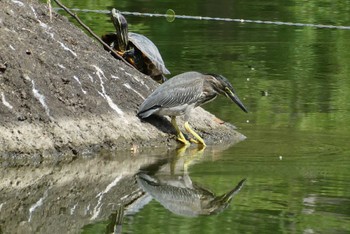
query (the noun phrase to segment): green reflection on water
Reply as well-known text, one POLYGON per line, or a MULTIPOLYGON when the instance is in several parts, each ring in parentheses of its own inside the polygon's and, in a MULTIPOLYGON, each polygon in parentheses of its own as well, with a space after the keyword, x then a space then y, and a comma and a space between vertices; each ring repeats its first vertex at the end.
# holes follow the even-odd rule
MULTIPOLYGON (((206 154, 202 161, 190 167, 190 174, 193 181, 205 185, 218 193, 224 192, 240 178, 247 178, 247 184, 235 198, 231 206, 225 211, 217 216, 188 219, 175 215, 164 209, 161 205, 154 201, 147 205, 134 217, 127 220, 125 230, 134 233, 199 233, 238 233, 257 232, 261 233, 292 232, 300 233, 311 229, 316 233, 350 230, 349 211, 350 200, 348 195, 350 191, 347 180, 350 176, 348 152, 329 141, 329 135, 318 135, 318 143, 313 143, 314 136, 309 136, 296 132, 282 133, 283 139, 289 138, 288 143, 280 140, 281 135, 273 131, 266 130, 263 139, 259 133, 255 134, 249 131, 251 138, 221 153, 215 152, 206 154), (300 147, 304 141, 309 143, 307 147, 300 147), (335 157, 330 164, 330 156, 335 157)), ((345 137, 339 143, 347 143, 345 137)))
MULTIPOLYGON (((156 43, 167 66, 173 75, 190 70, 220 73, 231 80, 240 98, 251 112, 245 114, 222 96, 204 107, 224 120, 234 124, 247 136, 247 140, 218 155, 209 154, 207 159, 189 168, 192 179, 211 188, 218 193, 223 192, 239 178, 248 178, 246 186, 233 202, 233 206, 218 216, 187 219, 172 214, 154 201, 147 205, 135 216, 125 220, 125 232, 141 233, 243 233, 260 231, 267 233, 312 232, 317 233, 344 232, 350 230, 350 204, 348 180, 350 173, 349 149, 350 111, 348 103, 350 99, 350 31, 283 26, 180 20, 170 23, 164 18, 147 18, 128 16, 131 31, 144 34, 156 43), (267 91, 268 96, 262 96, 261 91, 267 91)), ((165 13, 168 8, 179 14, 309 23, 350 25, 350 3, 346 1, 315 0, 311 1, 194 1, 76 1, 61 1, 74 8, 89 9, 108 9, 115 7, 123 11, 131 11, 155 13, 165 13)), ((108 15, 89 13, 79 13, 80 18, 98 34, 115 31, 108 15)))

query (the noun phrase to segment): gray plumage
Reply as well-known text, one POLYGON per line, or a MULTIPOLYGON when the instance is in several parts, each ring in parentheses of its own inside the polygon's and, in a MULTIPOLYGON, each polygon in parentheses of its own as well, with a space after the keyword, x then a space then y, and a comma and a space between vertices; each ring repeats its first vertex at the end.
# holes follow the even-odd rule
POLYGON ((140 172, 136 177, 139 186, 167 209, 176 214, 186 216, 210 215, 219 213, 228 207, 233 197, 240 191, 244 184, 245 179, 241 180, 234 188, 220 196, 217 196, 212 192, 202 187, 195 184, 188 185, 182 184, 176 186, 170 183, 160 181, 156 178, 140 172))
MULTIPOLYGON (((185 120, 187 120, 192 109, 205 103, 214 100, 219 93, 225 93, 219 89, 224 85, 216 76, 223 78, 227 86, 234 92, 231 84, 223 77, 218 75, 204 74, 192 71, 180 74, 170 79, 155 90, 141 105, 138 112, 138 117, 145 118, 153 114, 175 116, 177 116, 185 114, 185 120)), ((245 107, 242 104, 241 108, 246 111, 245 107)))
POLYGON ((189 139, 190 141, 204 146, 206 145, 204 141, 190 126, 188 122, 191 110, 196 107, 215 99, 218 94, 222 94, 229 98, 239 106, 243 111, 247 112, 247 110, 236 94, 230 82, 224 76, 213 74, 204 74, 192 71, 180 74, 170 79, 158 87, 141 105, 137 114, 141 118, 146 118, 154 114, 162 116, 166 115, 171 117, 171 121, 177 133, 177 140, 186 145, 190 144, 183 134, 180 130, 176 122, 176 116, 184 115, 184 126, 187 132, 191 134, 196 139, 189 139))

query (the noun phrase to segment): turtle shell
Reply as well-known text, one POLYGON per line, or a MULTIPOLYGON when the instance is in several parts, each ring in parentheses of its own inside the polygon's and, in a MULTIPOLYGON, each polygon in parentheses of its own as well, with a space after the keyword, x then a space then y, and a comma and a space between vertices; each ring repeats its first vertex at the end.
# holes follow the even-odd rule
POLYGON ((146 73, 150 73, 147 75, 153 76, 157 76, 163 74, 170 74, 169 70, 166 68, 163 60, 160 54, 158 49, 152 41, 146 37, 140 34, 129 32, 128 34, 129 44, 132 43, 142 54, 144 58, 149 71, 146 73))

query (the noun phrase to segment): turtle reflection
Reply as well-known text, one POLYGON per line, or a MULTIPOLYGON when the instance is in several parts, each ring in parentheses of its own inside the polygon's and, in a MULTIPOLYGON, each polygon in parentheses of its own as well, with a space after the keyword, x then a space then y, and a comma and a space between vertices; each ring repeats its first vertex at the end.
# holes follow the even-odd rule
POLYGON ((233 189, 219 196, 217 196, 212 192, 193 183, 186 172, 181 180, 164 180, 141 172, 136 175, 136 179, 140 187, 166 208, 172 212, 179 215, 186 216, 213 215, 221 212, 228 207, 234 195, 236 195, 244 185, 245 179, 241 180, 233 189))

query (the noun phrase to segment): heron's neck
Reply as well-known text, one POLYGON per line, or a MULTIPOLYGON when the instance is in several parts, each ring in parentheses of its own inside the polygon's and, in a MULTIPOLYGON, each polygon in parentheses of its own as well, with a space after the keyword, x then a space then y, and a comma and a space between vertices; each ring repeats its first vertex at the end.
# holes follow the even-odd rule
POLYGON ((218 94, 215 92, 216 93, 212 93, 204 95, 203 96, 200 101, 198 101, 196 106, 200 106, 204 104, 208 103, 212 101, 216 98, 218 94))

